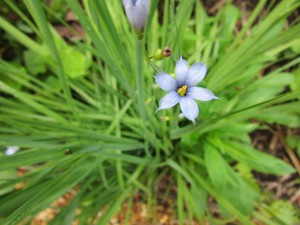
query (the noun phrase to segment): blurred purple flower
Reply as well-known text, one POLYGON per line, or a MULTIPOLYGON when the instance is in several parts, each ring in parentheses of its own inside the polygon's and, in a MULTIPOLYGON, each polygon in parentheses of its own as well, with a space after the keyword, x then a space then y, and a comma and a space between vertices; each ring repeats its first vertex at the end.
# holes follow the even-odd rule
POLYGON ((9 156, 14 154, 21 149, 19 148, 21 147, 15 146, 7 146, 6 150, 5 151, 5 155, 9 156))
POLYGON ((130 23, 133 27, 135 29, 136 33, 141 34, 143 31, 148 15, 150 3, 150 0, 123 0, 123 6, 124 6, 127 17, 130 23))
POLYGON ((199 109, 197 104, 194 100, 209 101, 215 99, 219 99, 209 90, 205 88, 195 87, 205 76, 207 71, 206 65, 202 63, 194 63, 189 69, 186 61, 181 58, 177 61, 175 69, 176 75, 176 79, 169 75, 164 73, 158 73, 155 77, 155 81, 161 88, 169 93, 164 96, 160 101, 158 110, 167 109, 172 107, 179 103, 182 112, 185 117, 190 120, 195 124, 195 119, 199 113, 199 109))

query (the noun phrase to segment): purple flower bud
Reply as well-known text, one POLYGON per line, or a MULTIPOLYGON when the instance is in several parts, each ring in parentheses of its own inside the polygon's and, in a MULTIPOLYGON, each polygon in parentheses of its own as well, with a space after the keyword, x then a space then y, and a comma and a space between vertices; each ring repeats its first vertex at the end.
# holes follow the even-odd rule
POLYGON ((139 36, 143 33, 144 27, 146 23, 149 11, 150 1, 151 0, 123 0, 123 5, 128 19, 130 23, 136 32, 139 36))

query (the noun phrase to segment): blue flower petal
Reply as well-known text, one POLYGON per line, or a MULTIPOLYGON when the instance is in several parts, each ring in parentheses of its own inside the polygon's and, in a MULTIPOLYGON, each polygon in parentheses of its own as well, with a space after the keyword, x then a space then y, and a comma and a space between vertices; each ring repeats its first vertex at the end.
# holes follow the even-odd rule
POLYGON ((188 73, 186 79, 186 85, 189 87, 193 87, 197 85, 205 76, 207 71, 207 68, 205 64, 201 63, 196 63, 192 65, 188 71, 188 73))
POLYGON ((191 98, 187 96, 180 98, 180 107, 183 114, 186 118, 190 120, 195 124, 195 119, 198 115, 199 113, 199 109, 197 103, 191 98))
POLYGON ((159 87, 168 92, 175 91, 177 90, 177 85, 175 79, 169 75, 164 73, 158 73, 155 77, 155 81, 159 86, 159 87))
POLYGON ((159 103, 159 108, 155 111, 157 112, 159 110, 166 109, 170 108, 174 106, 180 101, 181 97, 176 91, 173 91, 169 93, 162 98, 159 103))
POLYGON ((190 87, 192 88, 188 88, 187 95, 189 97, 198 100, 205 101, 209 101, 215 99, 220 99, 214 95, 211 91, 205 88, 195 87, 190 87))
POLYGON ((182 59, 182 57, 177 61, 175 69, 176 76, 176 79, 178 86, 181 86, 185 84, 185 81, 187 76, 188 70, 188 66, 187 61, 182 59))

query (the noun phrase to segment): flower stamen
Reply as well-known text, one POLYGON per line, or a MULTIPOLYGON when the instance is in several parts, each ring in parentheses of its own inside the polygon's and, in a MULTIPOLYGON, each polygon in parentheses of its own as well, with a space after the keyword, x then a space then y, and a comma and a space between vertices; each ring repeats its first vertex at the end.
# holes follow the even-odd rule
POLYGON ((185 95, 187 91, 187 86, 185 85, 183 86, 176 91, 178 92, 180 96, 185 96, 185 95))

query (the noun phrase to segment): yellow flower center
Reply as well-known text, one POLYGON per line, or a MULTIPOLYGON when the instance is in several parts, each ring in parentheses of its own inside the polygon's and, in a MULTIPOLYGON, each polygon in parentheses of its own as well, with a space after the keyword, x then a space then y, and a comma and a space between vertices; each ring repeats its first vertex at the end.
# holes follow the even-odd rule
POLYGON ((187 90, 187 86, 185 85, 183 86, 176 91, 181 95, 179 96, 185 96, 187 90))

